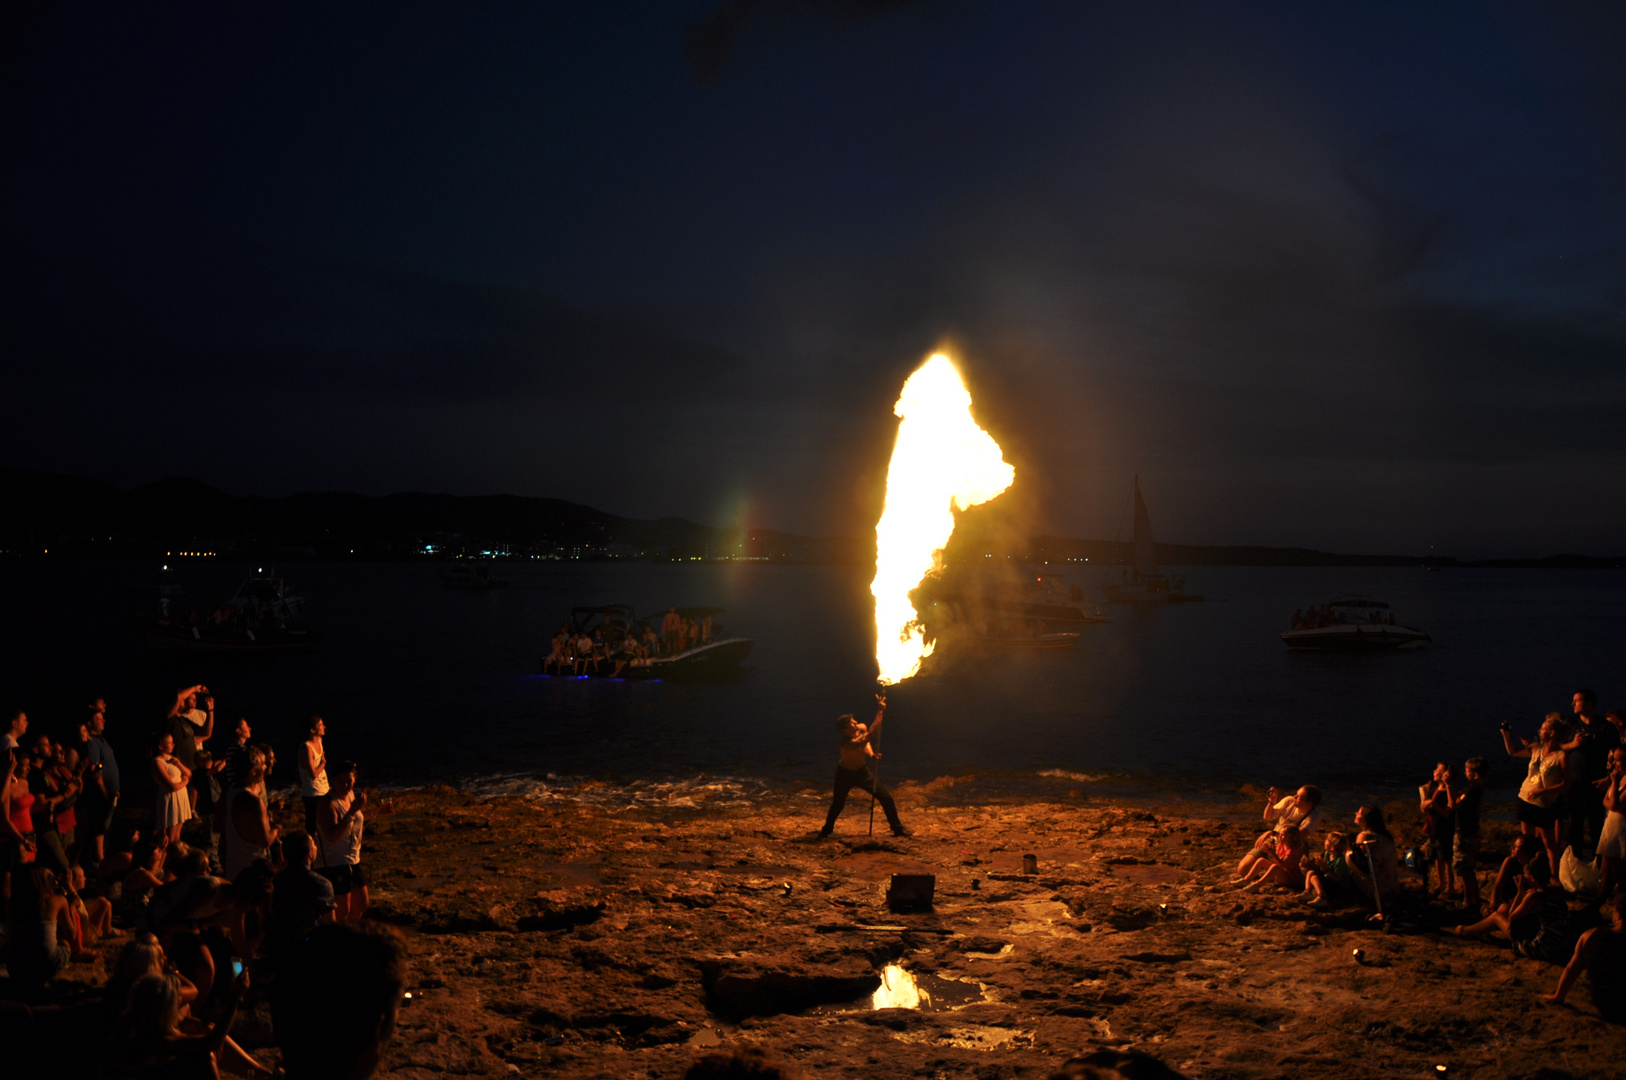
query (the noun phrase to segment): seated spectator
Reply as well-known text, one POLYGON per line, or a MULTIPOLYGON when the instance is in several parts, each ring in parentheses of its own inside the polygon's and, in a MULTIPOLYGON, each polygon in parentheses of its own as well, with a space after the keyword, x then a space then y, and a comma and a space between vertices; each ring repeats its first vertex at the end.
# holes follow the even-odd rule
MULTIPOLYGON (((187 1035, 181 1031, 182 1001, 177 982, 163 975, 143 975, 131 988, 125 1007, 115 1026, 105 1073, 113 1076, 152 1077, 218 1077, 217 1055, 221 1054, 249 979, 246 971, 233 982, 223 1013, 205 1035, 187 1035)), ((269 1077, 272 1071, 260 1067, 260 1072, 269 1077)))
POLYGON ((1253 892, 1268 884, 1284 887, 1296 887, 1304 881, 1301 864, 1305 851, 1305 834, 1296 828, 1289 828, 1277 835, 1276 847, 1269 857, 1256 860, 1245 877, 1242 887, 1243 891, 1253 892))
POLYGON ((1333 898, 1341 899, 1354 893, 1354 887, 1350 872, 1350 861, 1354 856, 1352 842, 1347 834, 1333 830, 1326 838, 1322 855, 1309 859, 1305 877, 1305 889, 1300 897, 1316 908, 1329 908, 1333 898))
POLYGON ((66 900, 54 874, 46 867, 35 864, 13 871, 6 960, 10 977, 26 992, 37 992, 68 967, 72 957, 69 943, 74 937, 66 900))
POLYGON ((1562 1004, 1583 971, 1587 974, 1591 999, 1603 1020, 1617 1024, 1626 1023, 1626 895, 1615 897, 1604 906, 1609 925, 1587 930, 1581 935, 1553 993, 1542 999, 1550 1004, 1562 1004))
POLYGON ((1238 882, 1246 879, 1249 871, 1258 859, 1269 857, 1276 847, 1278 834, 1290 828, 1298 829, 1307 837, 1313 834, 1320 822, 1322 815, 1318 807, 1323 795, 1315 785, 1305 785, 1288 797, 1280 797, 1277 787, 1270 787, 1262 816, 1264 821, 1274 823, 1273 830, 1259 835, 1254 846, 1242 859, 1237 868, 1238 882))
POLYGON ((1512 901, 1519 891, 1519 883, 1525 867, 1534 859, 1545 855, 1544 847, 1538 838, 1530 834, 1523 834, 1516 839, 1510 854, 1503 861, 1493 884, 1490 906, 1493 910, 1512 901))
POLYGON ((384 1045, 392 1038, 406 981, 405 948, 396 931, 374 925, 320 925, 287 953, 272 994, 273 1025, 287 1080, 365 1080, 375 1071, 384 1045))
POLYGON ((1399 898, 1401 891, 1397 848, 1379 808, 1365 804, 1357 810, 1355 821, 1358 831, 1353 845, 1361 853, 1349 861, 1351 880, 1359 894, 1369 901, 1388 902, 1399 898))
POLYGON ((1527 958, 1561 962, 1567 949, 1566 926, 1568 919, 1568 906, 1563 890, 1554 882, 1545 859, 1532 859, 1522 874, 1520 891, 1513 901, 1497 908, 1479 922, 1466 926, 1454 927, 1451 932, 1463 937, 1481 937, 1499 931, 1507 936, 1515 952, 1527 958))
MULTIPOLYGON (((230 936, 230 949, 243 959, 253 955, 245 922, 247 912, 259 907, 270 896, 272 875, 267 864, 259 863, 247 869, 232 883, 205 873, 179 878, 156 890, 146 912, 145 928, 153 932, 168 950, 177 934, 196 934, 217 928, 230 936)), ((200 993, 207 997, 216 965, 212 956, 199 956, 195 965, 177 962, 199 987, 200 993)))
POLYGON ((266 953, 277 959, 305 937, 317 924, 333 921, 336 904, 331 881, 310 869, 316 854, 316 843, 305 830, 294 830, 283 839, 286 868, 275 877, 266 942, 266 953))
POLYGON ((70 868, 65 890, 71 918, 75 925, 75 951, 86 949, 112 934, 112 903, 104 897, 93 895, 87 897, 83 895, 87 888, 84 870, 75 863, 70 868))

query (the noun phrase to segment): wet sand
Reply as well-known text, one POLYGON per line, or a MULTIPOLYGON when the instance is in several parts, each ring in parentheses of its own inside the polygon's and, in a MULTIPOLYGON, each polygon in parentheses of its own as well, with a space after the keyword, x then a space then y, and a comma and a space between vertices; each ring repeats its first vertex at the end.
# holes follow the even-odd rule
MULTIPOLYGON (((747 807, 666 811, 466 796, 442 787, 402 794, 369 824, 367 858, 376 882, 373 915, 403 928, 413 948, 413 995, 380 1075, 399 1078, 436 1076, 677 1077, 704 1046, 750 1041, 797 1063, 808 1076, 1039 1077, 1071 1055, 1102 1046, 1142 1049, 1192 1077, 1424 1077, 1531 1077, 1619 1077, 1626 1030, 1599 1021, 1581 984, 1567 1008, 1542 1005, 1560 969, 1516 957, 1506 948, 1413 929, 1388 935, 1368 927, 1359 908, 1319 912, 1286 895, 1244 896, 1227 885, 1237 858, 1259 830, 1252 821, 1081 801, 980 805, 942 780, 897 792, 912 838, 866 837, 867 801, 852 799, 833 840, 814 842, 825 793, 810 790, 747 807), (935 908, 905 915, 889 911, 882 892, 893 873, 936 874, 935 908), (923 1008, 872 1008, 881 977, 907 1002, 911 989, 897 967, 912 973, 923 1008), (1037 855, 1039 874, 1022 875, 1022 855, 1037 855)), ((1505 843, 1507 826, 1492 827, 1486 847, 1505 843)))

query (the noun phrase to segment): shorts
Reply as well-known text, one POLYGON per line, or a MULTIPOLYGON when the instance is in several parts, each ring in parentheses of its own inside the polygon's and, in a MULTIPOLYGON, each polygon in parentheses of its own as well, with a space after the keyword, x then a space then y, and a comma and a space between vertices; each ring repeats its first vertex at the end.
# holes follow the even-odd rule
POLYGON ((315 868, 316 872, 332 884, 335 897, 345 895, 358 888, 365 888, 368 883, 362 866, 358 863, 315 868))
POLYGON ((110 800, 103 800, 96 794, 86 794, 76 807, 76 831, 81 839, 88 839, 109 834, 118 797, 116 792, 110 800))
POLYGON ((1516 801, 1516 819, 1523 824, 1528 824, 1537 829, 1543 829, 1550 828, 1558 819, 1558 812, 1556 808, 1542 807, 1528 802, 1519 797, 1516 801))
POLYGON ((1457 835, 1451 861, 1453 868, 1463 872, 1475 872, 1479 848, 1479 837, 1477 833, 1463 833, 1457 835))

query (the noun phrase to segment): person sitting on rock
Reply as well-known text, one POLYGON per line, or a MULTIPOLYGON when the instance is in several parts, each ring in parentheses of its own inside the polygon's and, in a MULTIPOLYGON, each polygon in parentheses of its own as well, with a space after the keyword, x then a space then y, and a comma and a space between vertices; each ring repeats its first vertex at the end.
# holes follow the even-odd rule
POLYGON ((850 790, 856 787, 872 794, 872 798, 879 803, 895 836, 910 835, 899 818, 892 795, 879 784, 868 766, 868 761, 882 757, 872 746, 872 740, 878 736, 883 719, 886 702, 884 694, 876 694, 877 712, 873 722, 867 726, 859 722, 849 713, 838 718, 837 726, 841 736, 839 747, 840 759, 835 777, 833 798, 825 823, 819 834, 820 838, 830 837, 850 790))
POLYGON ((1562 1004, 1583 971, 1587 973, 1591 999, 1603 1020, 1617 1024, 1626 1023, 1626 894, 1616 896, 1603 908, 1609 924, 1590 929, 1582 933, 1553 993, 1544 996, 1543 1001, 1552 1004, 1562 1004))
POLYGON ((286 1080, 313 1080, 337 1077, 364 1080, 375 1072, 384 1047, 393 1036, 407 978, 404 944, 396 931, 373 924, 329 924, 318 926, 287 954, 272 994, 272 1019, 286 1080))
POLYGON ((1301 896, 1310 906, 1324 909, 1330 907, 1329 893, 1336 897, 1347 896, 1354 888, 1350 873, 1350 860, 1353 856, 1353 845, 1347 833, 1333 831, 1327 835, 1322 855, 1306 860, 1305 889, 1301 896))
POLYGON ((1290 828, 1278 834, 1277 845, 1271 857, 1256 860, 1242 882, 1242 891, 1255 892, 1267 884, 1294 888, 1303 881, 1301 862, 1305 852, 1305 835, 1297 829, 1290 828))
POLYGON ((1291 795, 1282 798, 1275 786, 1269 789, 1262 817, 1265 822, 1274 822, 1273 829, 1260 835, 1253 846, 1237 865, 1237 878, 1239 882, 1247 879, 1250 870, 1259 859, 1269 859, 1276 848, 1279 834, 1291 828, 1302 832, 1307 838, 1314 833, 1323 816, 1319 808, 1322 797, 1320 789, 1313 785, 1304 785, 1291 795))
POLYGON ((1533 859, 1545 856, 1545 850, 1540 840, 1532 834, 1522 834, 1516 838, 1510 853, 1502 862, 1492 887, 1490 906, 1492 910, 1511 902, 1519 891, 1519 882, 1525 868, 1533 859))

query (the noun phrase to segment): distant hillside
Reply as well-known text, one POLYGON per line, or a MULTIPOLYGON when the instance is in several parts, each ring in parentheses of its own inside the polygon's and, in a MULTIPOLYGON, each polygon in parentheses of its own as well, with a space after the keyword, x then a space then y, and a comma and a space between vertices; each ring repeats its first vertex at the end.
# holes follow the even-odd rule
POLYGON ((626 518, 562 500, 511 496, 457 496, 408 492, 378 497, 336 492, 303 493, 280 498, 237 497, 192 479, 169 478, 126 491, 101 482, 72 476, 6 468, 0 470, 0 536, 11 550, 37 549, 52 539, 77 551, 101 550, 112 556, 127 548, 203 548, 249 552, 281 548, 287 555, 362 552, 373 555, 421 553, 426 546, 497 544, 513 548, 542 547, 686 556, 713 553, 726 538, 722 531, 675 517, 651 521, 626 518))
MULTIPOLYGON (((192 479, 169 478, 128 490, 83 477, 0 467, 0 553, 141 559, 173 550, 287 558, 398 558, 485 553, 579 559, 668 559, 727 558, 792 562, 864 564, 874 561, 874 537, 816 538, 764 529, 725 530, 677 518, 646 520, 626 518, 575 503, 550 498, 401 493, 378 497, 338 492, 303 493, 279 498, 235 496, 192 479)), ((1301 548, 1157 544, 1158 560, 1168 566, 1378 566, 1626 568, 1626 557, 1550 556, 1544 559, 1461 560, 1435 556, 1339 554, 1301 548)), ((974 527, 965 537, 956 532, 950 559, 979 559, 991 554, 1035 563, 1117 565, 1129 562, 1129 543, 1045 536, 998 540, 974 527)))

